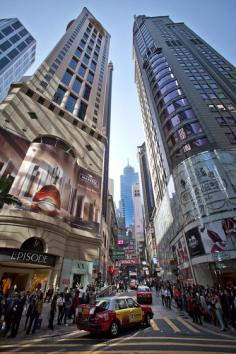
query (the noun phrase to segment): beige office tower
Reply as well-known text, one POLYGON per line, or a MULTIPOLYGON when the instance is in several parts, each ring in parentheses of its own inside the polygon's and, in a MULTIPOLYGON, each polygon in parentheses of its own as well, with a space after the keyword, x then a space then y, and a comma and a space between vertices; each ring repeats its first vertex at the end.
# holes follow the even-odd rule
POLYGON ((8 293, 11 289, 28 290, 54 288, 61 289, 74 287, 81 285, 85 286, 97 277, 95 270, 98 260, 101 241, 100 232, 102 201, 104 158, 108 137, 107 128, 110 117, 110 97, 112 70, 112 64, 108 65, 108 58, 110 35, 85 7, 79 16, 69 23, 63 36, 29 81, 23 81, 13 85, 9 94, 0 107, 0 187, 4 200, 0 206, 0 280, 4 293, 8 293))
POLYGON ((230 283, 235 279, 236 247, 236 148, 236 74, 235 67, 206 42, 182 22, 174 22, 167 16, 148 17, 139 15, 134 21, 133 33, 135 72, 135 77, 141 106, 146 139, 146 144, 156 210, 153 219, 158 253, 159 275, 166 279, 176 281, 176 275, 179 281, 188 284, 196 283, 204 285, 213 285, 213 283, 230 283))

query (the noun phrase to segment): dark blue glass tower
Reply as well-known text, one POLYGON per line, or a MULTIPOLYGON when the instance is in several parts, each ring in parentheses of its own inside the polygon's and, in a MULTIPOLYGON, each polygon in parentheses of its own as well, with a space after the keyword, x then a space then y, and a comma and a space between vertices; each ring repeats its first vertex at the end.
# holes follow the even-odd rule
POLYGON ((132 195, 132 187, 135 183, 139 181, 138 173, 134 171, 134 168, 128 164, 124 169, 123 175, 120 176, 120 180, 121 200, 121 214, 125 219, 125 225, 128 226, 132 224, 133 224, 133 217, 134 215, 132 195))

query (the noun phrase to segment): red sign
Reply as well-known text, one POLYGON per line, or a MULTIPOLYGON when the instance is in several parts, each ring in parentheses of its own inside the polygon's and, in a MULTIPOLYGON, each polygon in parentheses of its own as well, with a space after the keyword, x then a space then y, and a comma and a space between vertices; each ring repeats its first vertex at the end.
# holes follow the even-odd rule
POLYGON ((123 245, 124 244, 124 240, 118 240, 118 245, 123 245))
POLYGON ((140 263, 138 258, 134 259, 130 259, 120 260, 120 264, 127 265, 131 265, 138 264, 140 263))

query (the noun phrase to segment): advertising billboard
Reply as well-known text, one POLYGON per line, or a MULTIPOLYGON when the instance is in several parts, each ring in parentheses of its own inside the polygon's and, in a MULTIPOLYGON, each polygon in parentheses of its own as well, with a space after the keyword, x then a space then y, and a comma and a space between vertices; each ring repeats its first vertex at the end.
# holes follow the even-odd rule
POLYGON ((197 227, 196 227, 186 232, 186 238, 189 250, 190 256, 191 257, 199 256, 204 254, 204 248, 202 243, 201 236, 197 227))
POLYGON ((63 148, 63 143, 53 138, 49 139, 49 143, 41 143, 35 142, 31 143, 9 132, 0 129, 0 177, 7 177, 11 182, 9 193, 15 197, 20 201, 21 205, 8 205, 4 204, 4 208, 20 208, 24 210, 42 214, 55 218, 59 218, 73 227, 95 232, 98 232, 101 204, 101 177, 79 166, 75 157, 63 148))

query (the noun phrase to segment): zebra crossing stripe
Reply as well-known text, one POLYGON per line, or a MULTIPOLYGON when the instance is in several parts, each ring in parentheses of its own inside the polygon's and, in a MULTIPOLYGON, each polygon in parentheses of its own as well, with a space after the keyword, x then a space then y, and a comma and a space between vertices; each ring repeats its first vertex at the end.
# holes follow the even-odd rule
POLYGON ((200 333, 200 331, 192 326, 192 325, 180 317, 177 317, 178 321, 180 322, 191 331, 195 333, 200 333))
POLYGON ((153 330, 156 331, 160 331, 160 329, 157 324, 156 321, 155 322, 152 318, 150 321, 150 324, 153 330))
POLYGON ((169 319, 165 317, 162 319, 165 320, 166 323, 172 328, 175 333, 180 332, 182 331, 169 319))

